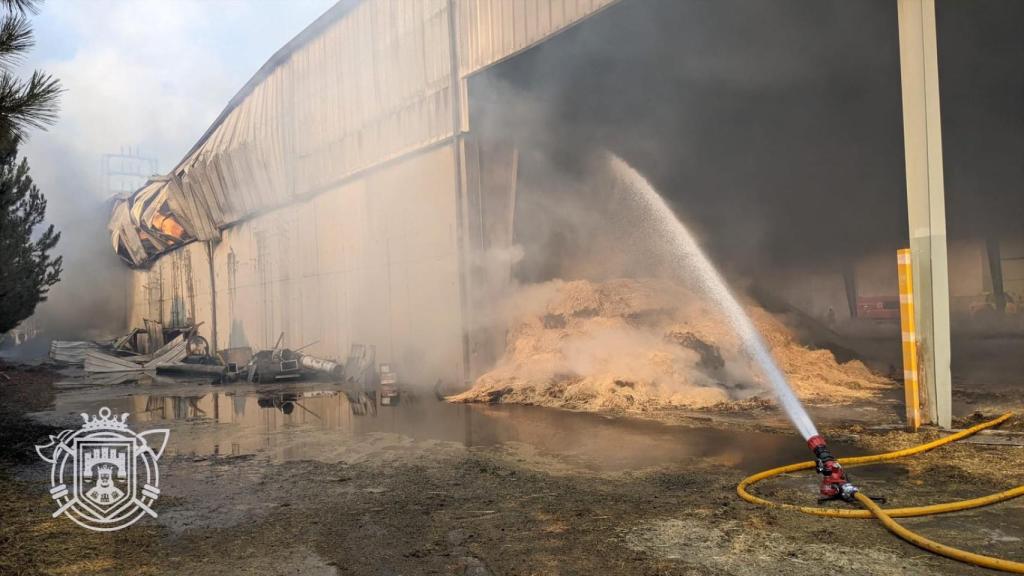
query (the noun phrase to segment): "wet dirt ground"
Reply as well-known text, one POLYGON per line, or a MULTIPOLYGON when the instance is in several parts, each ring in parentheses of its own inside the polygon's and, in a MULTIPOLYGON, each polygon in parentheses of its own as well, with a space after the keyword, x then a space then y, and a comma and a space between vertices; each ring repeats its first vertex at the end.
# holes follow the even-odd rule
MULTIPOLYGON (((6 365, 0 383, 0 513, 0 574, 334 574, 375 575, 460 574, 694 574, 981 574, 986 572, 934 556, 894 538, 874 521, 824 519, 755 507, 736 498, 735 483, 756 470, 806 459, 804 443, 768 407, 723 414, 675 415, 673 425, 628 417, 570 413, 533 407, 454 405, 437 400, 431 392, 405 394, 398 406, 383 406, 370 394, 324 383, 260 386, 153 380, 99 384, 74 373, 29 372, 6 365), (159 516, 115 533, 90 533, 62 517, 53 520, 48 465, 38 460, 32 446, 57 430, 81 425, 80 411, 95 414, 103 406, 129 414, 133 429, 169 428, 171 437, 160 462, 159 516)), ((941 502, 998 491, 1019 483, 1023 448, 961 444, 895 463, 853 470, 855 480, 867 493, 887 496, 889 507, 941 502)), ((980 552, 1024 561, 1024 502, 1014 501, 966 513, 903 521, 931 538, 980 552)), ((916 444, 935 435, 873 430, 846 420, 840 407, 812 407, 841 455, 885 451, 916 444)), ((813 505, 817 479, 803 472, 758 485, 757 493, 781 501, 813 505)))

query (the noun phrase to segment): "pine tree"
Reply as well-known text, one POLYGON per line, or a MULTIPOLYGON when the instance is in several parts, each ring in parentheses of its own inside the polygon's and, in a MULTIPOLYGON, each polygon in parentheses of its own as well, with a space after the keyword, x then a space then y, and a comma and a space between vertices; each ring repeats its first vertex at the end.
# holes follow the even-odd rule
POLYGON ((46 200, 32 181, 26 159, 18 161, 17 156, 19 137, 9 130, 5 135, 0 135, 0 333, 6 332, 34 313, 37 303, 45 300, 49 287, 58 282, 62 269, 62 256, 53 257, 49 254, 59 241, 60 235, 50 224, 42 233, 34 237, 35 228, 41 224, 45 216, 46 200))
POLYGON ((22 138, 28 128, 45 128, 57 121, 58 100, 62 91, 59 81, 48 74, 36 70, 26 81, 14 75, 11 69, 35 43, 32 37, 32 28, 29 24, 28 14, 37 12, 39 3, 35 0, 0 0, 0 6, 6 13, 0 23, 0 129, 7 130, 22 138))
POLYGON ((49 255, 61 236, 51 224, 38 236, 35 229, 44 221, 46 201, 30 177, 27 160, 18 161, 18 147, 29 128, 45 128, 56 120, 58 99, 61 89, 58 80, 36 70, 27 81, 13 75, 11 68, 33 44, 32 32, 26 14, 37 12, 37 0, 0 0, 0 6, 6 13, 0 22, 0 335, 13 328, 20 322, 32 315, 38 303, 45 300, 50 286, 58 282, 62 268, 62 258, 49 255))

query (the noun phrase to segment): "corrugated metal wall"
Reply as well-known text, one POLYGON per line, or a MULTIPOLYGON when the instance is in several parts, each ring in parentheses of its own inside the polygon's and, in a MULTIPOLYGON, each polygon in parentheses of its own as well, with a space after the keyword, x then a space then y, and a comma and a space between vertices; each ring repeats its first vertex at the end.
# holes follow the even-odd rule
POLYGON ((531 46, 582 20, 618 0, 457 0, 459 20, 459 66, 461 75, 468 75, 531 46))
POLYGON ((447 138, 452 134, 447 0, 378 0, 361 2, 317 37, 295 50, 286 61, 272 70, 225 118, 200 147, 175 171, 185 199, 182 204, 199 208, 190 218, 207 223, 199 239, 211 239, 214 231, 247 216, 327 189, 354 173, 447 138))
MULTIPOLYGON (((459 380, 464 376, 462 266, 472 245, 460 243, 459 226, 468 231, 473 223, 459 217, 463 184, 456 181, 456 146, 449 145, 454 134, 449 0, 366 0, 340 4, 345 13, 289 53, 245 94, 171 174, 168 185, 170 204, 191 226, 197 239, 214 241, 217 347, 250 346, 257 349, 272 346, 283 331, 287 347, 310 345, 310 353, 343 359, 352 343, 376 344, 379 360, 393 362, 423 380, 459 380)), ((460 86, 465 87, 464 77, 565 28, 615 0, 453 0, 457 6, 460 86)), ((159 257, 150 270, 133 273, 131 324, 141 326, 142 319, 179 320, 183 313, 204 323, 201 333, 210 339, 214 305, 205 243, 197 241, 159 257)), ((461 116, 465 120, 467 105, 463 91, 461 116)))
POLYGON ((451 147, 437 147, 335 188, 308 201, 285 207, 228 229, 214 254, 220 346, 271 347, 283 331, 285 347, 310 345, 310 353, 342 358, 353 343, 374 344, 382 361, 392 361, 424 378, 455 378, 461 375, 461 320, 459 308, 453 160, 451 147))
MULTIPOLYGON (((215 239, 217 230, 258 212, 323 191, 355 173, 452 136, 451 54, 450 50, 448 0, 365 0, 315 38, 295 50, 286 61, 269 72, 176 171, 172 193, 175 203, 184 207, 201 240, 215 239)), ((460 75, 465 76, 532 45, 584 18, 615 0, 458 0, 460 75)))

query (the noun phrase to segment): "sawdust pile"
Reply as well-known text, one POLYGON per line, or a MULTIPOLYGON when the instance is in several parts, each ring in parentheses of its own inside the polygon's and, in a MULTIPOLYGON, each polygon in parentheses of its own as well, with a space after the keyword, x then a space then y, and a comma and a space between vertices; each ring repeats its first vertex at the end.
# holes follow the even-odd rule
MULTIPOLYGON (((594 411, 614 409, 645 410, 671 406, 699 408, 733 403, 757 397, 772 400, 771 389, 741 350, 739 339, 723 319, 686 289, 666 281, 621 279, 601 283, 557 281, 530 287, 504 305, 511 318, 504 357, 469 390, 449 399, 464 402, 507 402, 594 411)), ((839 364, 830 351, 805 348, 795 340, 792 333, 777 317, 752 304, 745 306, 797 395, 805 400, 839 403, 872 396, 892 382, 870 372, 859 360, 839 364)))

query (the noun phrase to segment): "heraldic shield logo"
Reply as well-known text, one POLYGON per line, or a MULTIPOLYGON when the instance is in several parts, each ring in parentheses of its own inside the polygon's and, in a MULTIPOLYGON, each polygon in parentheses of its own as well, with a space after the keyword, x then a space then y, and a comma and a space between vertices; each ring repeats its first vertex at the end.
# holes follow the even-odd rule
POLYGON ((169 429, 155 429, 136 434, 126 425, 127 413, 112 417, 110 408, 102 407, 95 418, 82 412, 84 423, 80 429, 63 431, 44 445, 35 446, 40 457, 51 464, 51 494, 58 507, 53 517, 64 515, 83 527, 98 531, 115 531, 133 524, 145 515, 158 517, 152 506, 159 495, 159 474, 157 463, 167 443, 169 429))

